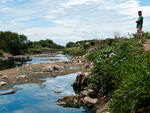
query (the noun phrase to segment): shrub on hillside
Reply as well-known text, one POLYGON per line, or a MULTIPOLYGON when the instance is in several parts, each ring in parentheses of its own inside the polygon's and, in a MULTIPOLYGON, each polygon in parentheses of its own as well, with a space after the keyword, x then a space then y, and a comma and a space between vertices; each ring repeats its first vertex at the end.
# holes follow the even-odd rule
POLYGON ((62 51, 65 53, 71 55, 80 56, 85 54, 86 52, 86 50, 81 47, 75 47, 71 48, 67 48, 62 51))
MULTIPOLYGON (((133 35, 134 38, 129 38, 131 39, 124 38, 120 39, 115 42, 111 43, 111 46, 104 46, 104 48, 98 50, 88 55, 87 56, 88 59, 93 61, 94 63, 94 67, 92 70, 92 75, 93 75, 90 81, 89 87, 93 89, 98 93, 96 94, 102 94, 106 96, 111 99, 110 104, 110 112, 113 113, 148 113, 149 110, 150 112, 150 103, 149 105, 150 97, 150 53, 148 53, 144 52, 142 46, 138 42, 139 40, 140 39, 133 35)), ((144 33, 144 34, 147 38, 144 37, 144 41, 148 40, 150 35, 148 34, 150 33, 144 33)))
POLYGON ((94 89, 98 92, 109 97, 111 97, 112 92, 117 89, 119 84, 121 83, 123 76, 120 75, 120 66, 128 62, 128 60, 132 58, 138 51, 142 52, 142 50, 140 46, 137 42, 137 39, 122 39, 122 41, 120 41, 112 46, 108 46, 103 49, 101 49, 93 53, 86 57, 93 60, 94 62, 94 67, 92 70, 92 75, 93 75, 90 81, 91 81, 89 85, 90 88, 94 89))
POLYGON ((29 48, 27 52, 31 54, 38 54, 42 53, 42 50, 37 48, 30 48, 30 50, 29 48))

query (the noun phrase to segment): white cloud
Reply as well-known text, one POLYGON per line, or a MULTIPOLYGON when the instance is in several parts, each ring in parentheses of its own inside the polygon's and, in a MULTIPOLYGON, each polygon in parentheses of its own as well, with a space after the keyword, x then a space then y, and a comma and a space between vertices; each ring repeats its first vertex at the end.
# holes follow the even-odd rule
MULTIPOLYGON (((103 0, 43 0, 45 1, 37 0, 32 0, 21 5, 12 6, 4 5, 6 3, 10 0, 4 0, 0 2, 0 9, 1 7, 0 14, 2 15, 0 19, 0 26, 1 26, 0 30, 10 30, 23 33, 26 35, 28 35, 31 40, 38 40, 48 38, 48 37, 52 39, 56 42, 64 44, 69 41, 74 41, 84 39, 102 38, 113 37, 114 33, 119 32, 121 34, 125 34, 129 32, 135 32, 136 30, 135 26, 136 26, 135 20, 137 19, 137 11, 142 9, 144 17, 144 30, 148 30, 150 27, 149 21, 150 17, 150 6, 141 6, 139 0, 107 0, 109 1, 103 0), (40 21, 35 21, 38 19, 40 21)), ((13 0, 10 2, 15 1, 13 0)))
POLYGON ((51 27, 35 28, 29 28, 22 31, 19 33, 25 33, 30 39, 31 40, 42 40, 43 38, 46 39, 51 39, 60 44, 65 44, 66 42, 66 40, 71 41, 75 41, 82 40, 82 36, 81 38, 82 33, 74 34, 77 32, 74 32, 74 30, 67 27, 54 26, 56 27, 51 27), (35 36, 36 33, 36 37, 35 36), (33 38, 34 36, 35 38, 33 38))
POLYGON ((70 7, 74 5, 82 5, 89 4, 93 2, 97 2, 98 3, 103 2, 103 0, 71 0, 67 1, 67 2, 62 4, 63 7, 70 7))

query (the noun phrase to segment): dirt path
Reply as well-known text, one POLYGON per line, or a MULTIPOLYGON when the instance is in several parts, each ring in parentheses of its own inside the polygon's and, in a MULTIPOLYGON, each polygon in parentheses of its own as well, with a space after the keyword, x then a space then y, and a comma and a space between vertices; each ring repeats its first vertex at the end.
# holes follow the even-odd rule
POLYGON ((150 44, 143 44, 144 50, 145 51, 150 51, 150 44))
POLYGON ((143 45, 144 51, 147 51, 145 52, 150 51, 150 40, 149 40, 144 44, 143 45))

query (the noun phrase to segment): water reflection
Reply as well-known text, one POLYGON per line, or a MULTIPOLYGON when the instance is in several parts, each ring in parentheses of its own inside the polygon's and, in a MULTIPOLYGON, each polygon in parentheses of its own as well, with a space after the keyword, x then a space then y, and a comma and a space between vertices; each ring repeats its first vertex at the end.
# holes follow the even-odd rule
POLYGON ((77 74, 75 73, 71 74, 70 74, 63 76, 59 76, 55 78, 48 78, 44 80, 46 80, 43 84, 46 87, 42 88, 41 88, 38 86, 42 84, 31 84, 18 85, 14 87, 17 88, 23 88, 23 90, 19 90, 19 91, 12 95, 10 95, 0 96, 0 113, 80 113, 85 112, 83 113, 87 113, 89 112, 81 108, 80 109, 72 108, 64 108, 60 106, 57 106, 56 103, 57 99, 61 97, 71 95, 75 95, 75 94, 71 86, 71 85, 75 79, 77 74), (57 94, 54 91, 55 88, 60 88, 62 92, 63 93, 57 94))
POLYGON ((60 54, 53 54, 55 55, 51 55, 48 57, 34 57, 20 58, 10 58, 6 60, 0 60, 0 70, 8 69, 11 68, 18 67, 24 65, 41 64, 39 63, 51 63, 63 61, 68 61, 71 57, 66 55, 60 54))
POLYGON ((30 59, 28 58, 9 58, 6 60, 0 60, 0 70, 9 69, 10 68, 22 66, 25 62, 30 61, 30 59))
POLYGON ((60 54, 55 54, 57 55, 53 55, 49 57, 30 57, 31 61, 26 62, 26 64, 33 64, 46 63, 51 63, 63 61, 68 61, 71 57, 66 55, 60 54))

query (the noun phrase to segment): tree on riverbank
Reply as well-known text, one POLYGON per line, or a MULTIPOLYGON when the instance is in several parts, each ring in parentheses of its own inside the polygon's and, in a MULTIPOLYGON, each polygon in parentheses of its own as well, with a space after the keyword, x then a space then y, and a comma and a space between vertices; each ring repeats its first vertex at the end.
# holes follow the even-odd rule
POLYGON ((1 50, 12 54, 12 55, 16 55, 25 54, 26 51, 28 47, 27 48, 27 43, 28 41, 26 36, 21 34, 21 35, 16 33, 8 32, 10 31, 4 32, 1 31, 0 34, 0 48, 1 50))
POLYGON ((36 41, 32 42, 28 42, 28 48, 29 46, 28 52, 31 53, 40 53, 44 51, 46 52, 47 51, 58 51, 64 49, 64 46, 59 45, 55 43, 51 40, 49 39, 47 39, 45 40, 36 41))
POLYGON ((28 40, 27 36, 26 36, 22 34, 15 33, 8 31, 5 32, 1 31, 0 32, 0 55, 1 57, 3 52, 9 53, 13 55, 22 55, 28 53, 42 53, 44 51, 53 51, 62 50, 64 47, 55 43, 51 40, 49 39, 45 40, 35 41, 32 42, 28 40))

